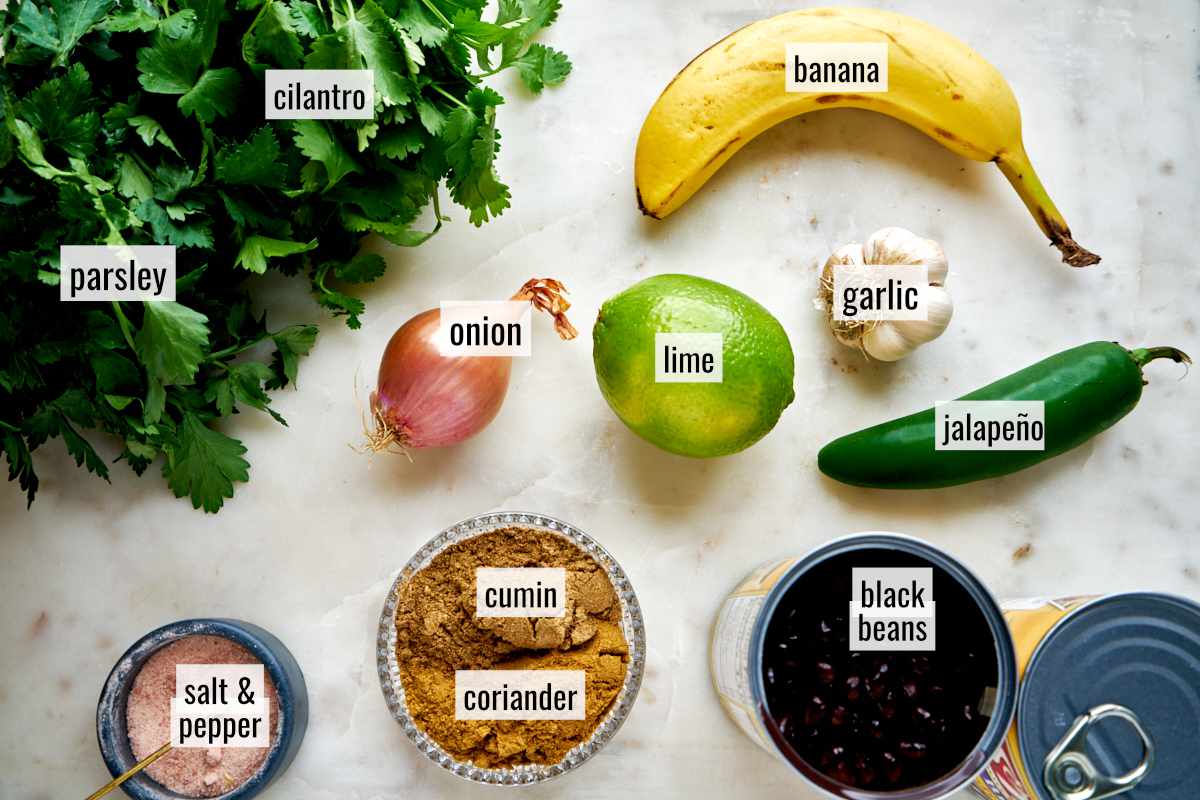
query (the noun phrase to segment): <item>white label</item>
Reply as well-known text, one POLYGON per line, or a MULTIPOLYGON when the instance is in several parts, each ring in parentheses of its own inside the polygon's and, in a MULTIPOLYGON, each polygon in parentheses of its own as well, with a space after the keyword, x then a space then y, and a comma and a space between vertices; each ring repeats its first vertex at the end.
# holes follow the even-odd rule
POLYGON ((928 309, 926 294, 929 288, 927 265, 834 265, 833 270, 834 283, 833 302, 833 319, 842 321, 928 320, 928 309))
POLYGON ((269 703, 265 691, 264 668, 262 664, 191 665, 180 664, 176 666, 176 692, 170 703, 171 745, 175 748, 244 747, 265 747, 270 745, 269 718, 269 703))
POLYGON ((841 92, 845 91, 867 93, 888 91, 888 45, 884 42, 872 43, 790 43, 786 45, 785 85, 787 92, 841 92))
POLYGON ((946 401, 935 404, 935 450, 1016 450, 1041 451, 1045 449, 1045 410, 1043 401, 946 401))
POLYGON ((458 720, 585 720, 585 673, 581 670, 458 670, 455 674, 455 715, 458 720))
POLYGON ((566 568, 476 568, 476 617, 560 617, 565 616, 566 568))
POLYGON ((283 70, 267 69, 265 73, 265 119, 339 120, 337 119, 374 119, 374 75, 372 70, 283 70))
POLYGON ((849 643, 851 651, 935 651, 935 619, 936 605, 932 595, 933 571, 931 567, 899 568, 852 568, 852 596, 849 615, 849 643))
POLYGON ((435 336, 435 342, 440 352, 446 356, 486 356, 527 357, 531 355, 532 305, 526 301, 443 301, 440 305, 440 318, 439 329, 435 336))
POLYGON ((723 339, 721 333, 673 333, 657 332, 655 338, 655 381, 659 383, 720 383, 723 379, 723 339))
POLYGON ((155 245, 61 245, 60 250, 60 301, 134 300, 153 301, 175 301, 176 251, 175 246, 155 245))

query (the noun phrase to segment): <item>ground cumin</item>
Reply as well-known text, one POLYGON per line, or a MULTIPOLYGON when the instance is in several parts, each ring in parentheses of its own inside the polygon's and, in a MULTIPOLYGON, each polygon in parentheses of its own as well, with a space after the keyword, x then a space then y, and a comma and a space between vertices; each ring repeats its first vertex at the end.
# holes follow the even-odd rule
POLYGON ((515 527, 493 531, 450 546, 400 587, 396 614, 397 654, 408 710, 418 727, 455 758, 486 768, 505 768, 525 764, 553 764, 589 738, 620 693, 627 669, 628 647, 620 624, 621 608, 604 568, 563 536, 515 527), (523 669, 583 670, 585 674, 585 720, 459 721, 455 719, 455 673, 456 669, 523 669), (567 570, 566 614, 560 618, 475 617, 475 570, 479 567, 561 567, 567 570))

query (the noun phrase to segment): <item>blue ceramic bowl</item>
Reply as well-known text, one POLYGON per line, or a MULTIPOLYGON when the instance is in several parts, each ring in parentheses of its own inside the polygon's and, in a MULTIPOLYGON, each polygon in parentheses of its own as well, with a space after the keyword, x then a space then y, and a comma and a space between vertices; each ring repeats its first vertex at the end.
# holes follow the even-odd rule
MULTIPOLYGON (((279 735, 259 770, 240 786, 220 796, 221 800, 247 800, 258 795, 287 769, 298 751, 306 730, 308 714, 308 697, 303 675, 294 657, 278 638, 256 625, 232 619, 192 619, 170 623, 147 634, 126 651, 109 674, 99 700, 97 710, 97 731, 101 755, 114 778, 136 764, 126 730, 126 704, 135 676, 150 656, 162 647, 189 635, 212 635, 227 638, 243 646, 262 662, 277 691, 279 712, 281 721, 279 735)), ((141 772, 120 787, 134 800, 186 800, 187 796, 172 792, 141 772)))

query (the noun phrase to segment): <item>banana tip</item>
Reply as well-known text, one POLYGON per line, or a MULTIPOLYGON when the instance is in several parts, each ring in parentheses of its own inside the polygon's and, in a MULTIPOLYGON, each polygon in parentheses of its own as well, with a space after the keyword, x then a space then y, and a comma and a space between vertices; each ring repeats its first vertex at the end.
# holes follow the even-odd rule
POLYGON ((639 187, 635 187, 638 209, 644 215, 656 219, 661 219, 661 217, 656 213, 647 208, 643 200, 642 194, 639 187))

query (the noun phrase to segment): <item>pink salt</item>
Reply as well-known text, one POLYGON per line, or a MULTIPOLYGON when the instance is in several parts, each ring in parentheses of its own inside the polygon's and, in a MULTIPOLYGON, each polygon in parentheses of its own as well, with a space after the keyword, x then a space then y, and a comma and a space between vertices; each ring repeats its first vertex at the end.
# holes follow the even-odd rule
MULTIPOLYGON (((261 662, 242 646, 224 637, 192 634, 157 650, 144 664, 134 679, 126 706, 127 731, 135 759, 141 761, 170 740, 170 700, 175 694, 176 664, 256 664, 261 662)), ((193 797, 214 797, 235 789, 252 776, 262 765, 270 748, 229 747, 225 748, 188 748, 172 750, 145 770, 149 777, 176 793, 193 797)), ((273 744, 278 735, 278 699, 276 690, 268 672, 265 677, 270 710, 270 726, 273 744)))

